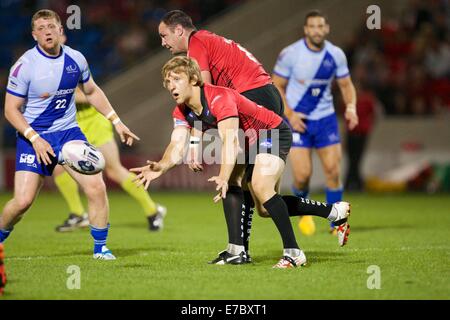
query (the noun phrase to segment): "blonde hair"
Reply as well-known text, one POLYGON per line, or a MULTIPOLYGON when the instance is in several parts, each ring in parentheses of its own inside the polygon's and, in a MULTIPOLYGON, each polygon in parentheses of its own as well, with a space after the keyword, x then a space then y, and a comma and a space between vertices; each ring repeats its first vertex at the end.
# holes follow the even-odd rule
POLYGON ((194 86, 203 86, 204 83, 201 74, 200 68, 198 64, 194 59, 184 56, 176 56, 169 60, 162 68, 161 72, 164 88, 165 86, 165 80, 170 72, 179 73, 185 73, 188 77, 190 83, 193 79, 195 81, 194 86))
POLYGON ((34 27, 34 22, 40 18, 49 19, 55 18, 59 25, 60 24, 61 26, 61 20, 58 14, 55 12, 51 10, 47 9, 43 9, 38 11, 33 15, 31 22, 31 28, 33 31, 34 27))

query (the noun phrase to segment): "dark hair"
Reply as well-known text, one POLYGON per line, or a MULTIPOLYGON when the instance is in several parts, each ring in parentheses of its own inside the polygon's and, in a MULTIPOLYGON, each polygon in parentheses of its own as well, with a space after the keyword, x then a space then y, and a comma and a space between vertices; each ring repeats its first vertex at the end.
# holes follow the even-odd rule
POLYGON ((191 30, 195 30, 196 29, 194 25, 193 24, 191 17, 184 12, 180 10, 173 10, 171 11, 170 11, 164 15, 160 22, 162 22, 168 26, 168 27, 173 28, 177 25, 181 25, 183 28, 191 30))
POLYGON ((320 11, 318 10, 310 10, 305 16, 304 24, 306 27, 308 19, 314 17, 321 17, 325 19, 325 23, 329 23, 328 22, 327 16, 320 11))

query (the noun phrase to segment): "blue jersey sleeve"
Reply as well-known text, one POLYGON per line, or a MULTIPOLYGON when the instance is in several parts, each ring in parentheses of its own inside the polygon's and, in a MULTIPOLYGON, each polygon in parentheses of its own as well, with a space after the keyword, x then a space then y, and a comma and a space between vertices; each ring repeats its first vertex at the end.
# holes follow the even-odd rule
POLYGON ((349 71, 347 61, 345 54, 341 48, 336 47, 336 49, 334 52, 334 58, 336 62, 337 67, 336 72, 336 78, 342 78, 348 76, 349 76, 349 71))
POLYGON ((28 92, 30 81, 30 77, 28 65, 27 60, 21 57, 12 67, 9 75, 7 87, 6 91, 11 94, 22 98, 26 98, 28 92))
POLYGON ((79 81, 80 83, 84 83, 88 81, 90 77, 90 72, 88 64, 86 59, 83 54, 79 53, 80 59, 81 76, 79 81))
POLYGON ((295 60, 295 56, 292 53, 293 51, 291 47, 286 47, 288 48, 283 49, 279 55, 275 65, 274 68, 273 73, 276 75, 284 78, 289 79, 292 73, 293 68, 295 60))

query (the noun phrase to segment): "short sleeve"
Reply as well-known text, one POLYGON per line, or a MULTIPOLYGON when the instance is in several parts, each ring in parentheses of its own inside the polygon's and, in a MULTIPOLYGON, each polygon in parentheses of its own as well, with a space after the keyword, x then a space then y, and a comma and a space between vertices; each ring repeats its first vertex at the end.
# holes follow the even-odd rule
POLYGON ((180 107, 181 106, 176 106, 172 114, 174 123, 174 128, 178 127, 179 126, 183 126, 188 128, 192 128, 191 127, 185 117, 180 107))
POLYGON ((226 92, 215 95, 212 99, 210 103, 210 109, 212 113, 216 118, 218 123, 219 122, 228 118, 234 117, 238 117, 237 99, 231 94, 226 92))
POLYGON ((290 47, 286 47, 288 48, 283 49, 279 55, 273 70, 273 73, 278 76, 288 79, 291 76, 295 60, 293 58, 294 56, 290 47))
POLYGON ((204 44, 203 45, 202 41, 193 36, 191 38, 189 43, 188 54, 189 57, 195 59, 199 65, 201 71, 210 71, 209 64, 209 58, 208 51, 204 44))
POLYGON ((83 83, 87 82, 90 78, 90 71, 87 60, 86 59, 83 54, 82 55, 79 51, 79 60, 80 65, 79 65, 81 72, 79 83, 83 83))
POLYGON ((6 91, 11 94, 22 98, 26 98, 28 91, 30 82, 30 78, 29 69, 27 64, 24 60, 20 59, 11 67, 6 91))
POLYGON ((345 54, 342 49, 338 48, 335 52, 335 59, 337 67, 336 74, 336 78, 343 78, 349 75, 349 71, 347 61, 345 54))

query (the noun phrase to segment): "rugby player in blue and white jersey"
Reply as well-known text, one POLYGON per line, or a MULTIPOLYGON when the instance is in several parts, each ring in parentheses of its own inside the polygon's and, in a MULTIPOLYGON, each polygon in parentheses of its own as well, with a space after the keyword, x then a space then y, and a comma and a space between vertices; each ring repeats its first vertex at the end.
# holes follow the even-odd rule
MULTIPOLYGON (((279 90, 285 104, 285 115, 293 131, 293 144, 289 155, 294 176, 293 193, 299 197, 307 198, 309 182, 312 172, 311 150, 315 148, 322 164, 326 179, 326 201, 330 204, 341 201, 343 196, 343 190, 340 179, 341 153, 341 143, 331 89, 332 82, 335 78, 346 105, 345 117, 348 122, 350 131, 358 124, 358 117, 356 111, 356 93, 349 72, 345 55, 341 49, 325 39, 330 30, 325 16, 315 9, 306 15, 304 25, 305 37, 284 48, 280 54, 273 71, 273 80, 275 85, 279 90)), ((314 234, 315 226, 311 216, 301 218, 299 224, 300 230, 305 234, 314 234)), ((341 224, 338 228, 347 229, 349 224, 341 224)), ((350 230, 336 230, 345 233, 350 230)))
MULTIPOLYGON (((35 47, 23 54, 11 69, 8 82, 5 103, 5 117, 18 131, 17 142, 14 196, 5 206, 0 217, 0 244, 4 241, 36 198, 45 176, 51 176, 56 164, 62 162, 61 149, 66 142, 73 140, 87 140, 76 123, 75 88, 79 86, 91 104, 114 124, 115 129, 124 143, 130 146, 137 137, 122 123, 103 92, 94 82, 90 73, 86 59, 81 53, 60 43, 63 30, 59 16, 51 10, 40 10, 33 15, 31 24, 33 37, 37 43, 35 47)), ((94 239, 94 259, 115 260, 114 254, 105 246, 109 227, 109 208, 105 185, 101 174, 91 175, 82 175, 65 166, 70 175, 79 183, 87 195, 91 230, 91 234, 94 239)))

